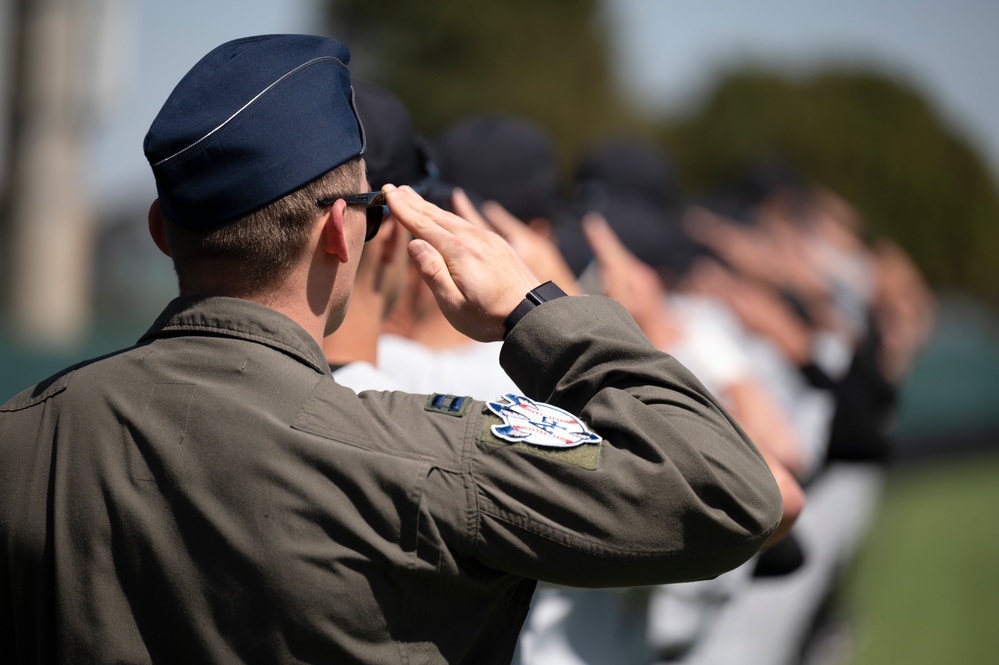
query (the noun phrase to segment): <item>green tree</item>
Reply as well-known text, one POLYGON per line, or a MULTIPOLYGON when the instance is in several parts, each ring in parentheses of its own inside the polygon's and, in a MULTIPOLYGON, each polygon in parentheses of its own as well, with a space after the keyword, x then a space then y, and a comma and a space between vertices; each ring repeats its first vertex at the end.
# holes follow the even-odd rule
POLYGON ((456 119, 477 112, 506 112, 532 119, 549 132, 558 149, 562 166, 568 169, 582 142, 611 130, 628 128, 633 122, 620 102, 610 74, 606 31, 598 26, 598 0, 513 0, 475 4, 453 0, 425 0, 418 2, 383 0, 333 0, 330 12, 330 33, 350 44, 354 55, 352 69, 355 74, 386 86, 406 103, 419 130, 431 136, 456 119))
POLYGON ((876 72, 826 71, 806 80, 784 78, 773 73, 753 70, 732 72, 722 78, 700 107, 663 127, 662 141, 671 151, 689 186, 701 190, 720 183, 761 153, 781 156, 797 166, 805 175, 836 190, 857 207, 873 233, 893 237, 910 252, 935 286, 966 289, 999 303, 999 199, 993 177, 972 145, 943 119, 920 92, 910 86, 876 72))

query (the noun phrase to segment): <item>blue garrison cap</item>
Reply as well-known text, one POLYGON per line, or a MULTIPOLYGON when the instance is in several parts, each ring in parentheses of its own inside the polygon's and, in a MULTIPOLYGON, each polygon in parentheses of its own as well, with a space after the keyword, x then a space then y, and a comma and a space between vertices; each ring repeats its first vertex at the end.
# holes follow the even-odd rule
POLYGON ((343 43, 329 38, 305 35, 267 35, 241 39, 222 44, 200 60, 176 86, 150 127, 143 148, 153 171, 162 210, 171 221, 191 230, 207 230, 220 227, 272 202, 364 152, 364 130, 355 109, 349 71, 350 50, 343 43))

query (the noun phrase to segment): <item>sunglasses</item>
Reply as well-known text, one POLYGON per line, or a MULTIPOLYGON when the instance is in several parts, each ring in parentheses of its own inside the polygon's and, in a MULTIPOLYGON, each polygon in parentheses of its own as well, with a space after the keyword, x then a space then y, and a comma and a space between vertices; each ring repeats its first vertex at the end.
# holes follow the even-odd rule
POLYGON ((361 206, 366 208, 366 228, 364 242, 367 242, 374 238, 388 209, 386 205, 385 193, 380 191, 372 191, 367 193, 336 197, 326 197, 317 199, 317 205, 324 208, 331 206, 339 199, 343 199, 348 206, 361 206))
MULTIPOLYGON (((365 193, 338 197, 334 196, 317 199, 317 205, 324 208, 331 206, 338 200, 342 198, 347 205, 362 206, 366 208, 366 229, 364 242, 368 242, 375 237, 385 216, 390 214, 386 201, 385 193, 377 190, 365 193)), ((426 192, 439 176, 439 172, 435 164, 428 160, 425 167, 427 174, 420 182, 411 187, 419 194, 424 196, 426 192)))

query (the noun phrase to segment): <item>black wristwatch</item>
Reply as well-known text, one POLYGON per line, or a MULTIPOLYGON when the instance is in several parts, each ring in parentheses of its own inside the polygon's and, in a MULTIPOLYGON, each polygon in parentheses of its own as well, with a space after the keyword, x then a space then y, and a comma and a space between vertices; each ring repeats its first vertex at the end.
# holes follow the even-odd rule
POLYGON ((568 295, 552 281, 548 281, 528 292, 525 297, 515 309, 509 314, 504 323, 505 331, 504 337, 509 334, 515 325, 529 312, 542 303, 550 301, 568 295))

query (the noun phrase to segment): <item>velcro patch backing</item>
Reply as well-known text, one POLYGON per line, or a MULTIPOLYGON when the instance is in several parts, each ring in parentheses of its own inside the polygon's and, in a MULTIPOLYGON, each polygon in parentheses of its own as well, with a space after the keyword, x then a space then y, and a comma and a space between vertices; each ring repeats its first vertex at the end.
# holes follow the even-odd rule
POLYGON ((512 448, 527 453, 541 456, 589 470, 594 470, 598 468, 600 459, 601 445, 599 441, 568 448, 562 448, 542 447, 520 442, 514 443, 496 436, 492 431, 493 425, 503 425, 504 421, 486 408, 483 420, 484 424, 479 440, 485 443, 512 448))

